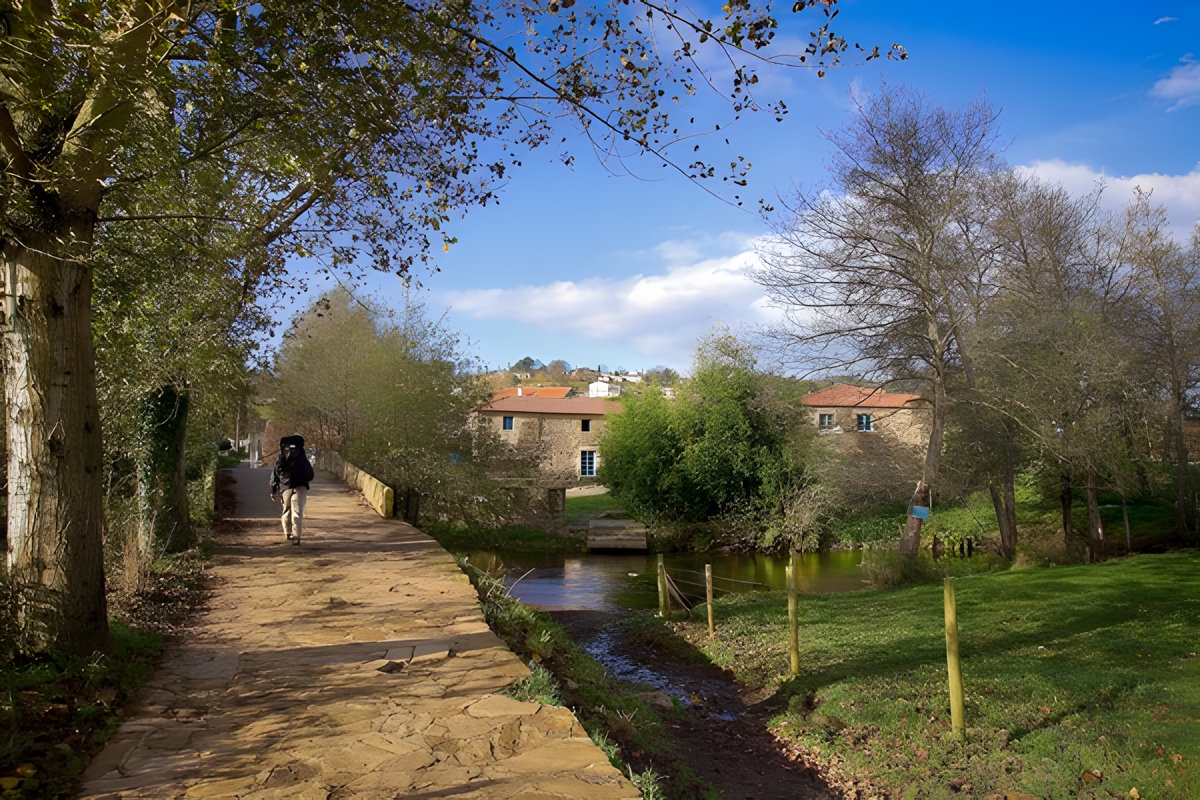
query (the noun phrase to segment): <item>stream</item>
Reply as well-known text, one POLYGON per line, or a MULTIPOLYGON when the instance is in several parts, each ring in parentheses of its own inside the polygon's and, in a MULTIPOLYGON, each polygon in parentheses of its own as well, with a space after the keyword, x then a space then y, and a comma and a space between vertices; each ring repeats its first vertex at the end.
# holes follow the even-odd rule
MULTIPOLYGON (((841 795, 836 780, 786 756, 768 731, 767 720, 772 713, 763 697, 744 696, 741 688, 718 669, 645 650, 626 641, 620 620, 632 611, 641 613, 657 608, 657 555, 644 553, 543 554, 477 551, 462 553, 472 565, 503 579, 510 593, 524 603, 550 613, 578 645, 619 680, 648 686, 687 711, 672 727, 672 733, 693 768, 726 797, 762 800, 830 799, 841 795)), ((712 564, 714 594, 786 588, 786 558, 754 554, 708 554, 678 553, 664 555, 665 568, 681 592, 697 605, 704 605, 704 565, 712 564)), ((835 593, 867 588, 862 552, 840 552, 801 555, 796 580, 803 593, 835 593)))
MULTIPOLYGON (((569 621, 576 618, 607 619, 624 611, 657 609, 656 555, 647 553, 536 554, 532 553, 475 551, 461 554, 473 565, 497 577, 502 576, 510 594, 527 605, 546 611, 565 623, 578 645, 620 680, 644 684, 685 700, 694 693, 690 687, 683 687, 620 647, 621 628, 617 625, 572 626, 569 621)), ((705 564, 712 564, 714 595, 785 588, 787 557, 756 554, 698 553, 672 553, 664 555, 665 568, 681 592, 696 606, 705 603, 705 564)), ((861 552, 855 551, 802 554, 798 560, 797 583, 801 593, 835 593, 867 588, 861 552)))

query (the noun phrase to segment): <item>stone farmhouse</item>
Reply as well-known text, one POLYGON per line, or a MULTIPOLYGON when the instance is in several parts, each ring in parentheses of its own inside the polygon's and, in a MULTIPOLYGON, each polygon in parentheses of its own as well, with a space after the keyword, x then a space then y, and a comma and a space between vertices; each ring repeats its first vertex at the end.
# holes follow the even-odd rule
POLYGON ((600 460, 599 442, 604 431, 606 416, 624 410, 621 404, 600 398, 525 396, 497 397, 480 411, 503 439, 516 447, 535 451, 538 455, 540 477, 543 481, 559 485, 574 486, 595 483, 600 460))
POLYGON ((932 420, 932 410, 927 401, 915 394, 887 392, 881 389, 837 384, 806 395, 801 401, 811 414, 810 423, 817 431, 820 444, 841 455, 828 468, 828 475, 839 494, 841 503, 849 505, 901 502, 911 494, 913 477, 919 474, 932 420))
POLYGON ((876 388, 867 388, 846 384, 835 384, 804 396, 801 401, 812 413, 811 421, 821 434, 871 434, 908 446, 919 447, 927 442, 931 420, 931 409, 928 402, 919 395, 889 392, 876 388))

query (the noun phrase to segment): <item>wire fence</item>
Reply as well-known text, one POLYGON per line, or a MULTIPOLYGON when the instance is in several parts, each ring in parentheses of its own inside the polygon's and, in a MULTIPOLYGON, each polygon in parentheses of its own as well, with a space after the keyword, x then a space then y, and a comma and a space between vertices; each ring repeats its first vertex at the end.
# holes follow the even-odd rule
MULTIPOLYGON (((691 598, 679 587, 688 587, 702 590, 707 613, 709 639, 716 637, 713 607, 714 596, 736 591, 771 590, 767 584, 713 575, 711 565, 705 565, 705 572, 676 568, 668 571, 660 554, 657 565, 660 615, 669 616, 673 604, 687 610, 690 615, 702 602, 691 598), (725 585, 718 587, 718 581, 725 585)), ((952 735, 960 741, 965 740, 963 685, 959 653, 957 616, 954 587, 950 577, 944 579, 944 609, 948 683, 949 687, 952 735)), ((786 570, 788 601, 788 631, 791 674, 798 675, 800 671, 799 622, 799 602, 797 582, 797 561, 794 554, 786 570)))
MULTIPOLYGON (((718 596, 743 591, 767 591, 772 588, 763 582, 741 580, 713 574, 711 578, 713 585, 714 594, 718 596)), ((706 573, 700 571, 677 568, 669 568, 667 573, 674 583, 694 587, 705 590, 707 586, 706 579, 706 573)))

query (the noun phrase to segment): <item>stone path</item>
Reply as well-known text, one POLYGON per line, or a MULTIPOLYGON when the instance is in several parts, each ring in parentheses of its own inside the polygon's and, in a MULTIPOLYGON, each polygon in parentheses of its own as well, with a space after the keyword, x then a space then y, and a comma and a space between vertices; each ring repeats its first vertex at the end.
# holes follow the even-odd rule
POLYGON ((302 547, 286 544, 267 493, 268 471, 243 467, 236 470, 240 520, 215 561, 215 593, 193 632, 170 652, 126 722, 85 773, 81 796, 92 798, 636 798, 640 795, 589 739, 570 710, 514 700, 497 694, 528 670, 485 625, 472 587, 443 548, 411 526, 377 517, 353 492, 327 474, 319 474, 309 498, 302 547))

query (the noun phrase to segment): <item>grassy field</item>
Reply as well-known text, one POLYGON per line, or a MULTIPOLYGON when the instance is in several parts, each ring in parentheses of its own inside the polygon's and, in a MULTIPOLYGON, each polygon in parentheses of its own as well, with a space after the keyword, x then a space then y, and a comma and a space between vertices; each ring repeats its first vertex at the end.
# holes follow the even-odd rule
POLYGON ((967 742, 959 745, 950 735, 941 583, 889 591, 801 597, 800 674, 789 680, 786 593, 733 595, 720 599, 716 611, 717 640, 709 644, 706 623, 673 623, 673 628, 746 683, 777 688, 788 709, 776 717, 777 730, 788 740, 849 772, 868 776, 891 797, 1200 798, 1200 589, 1200 554, 1191 552, 1130 557, 1092 566, 1024 569, 955 580, 966 702, 967 742))

